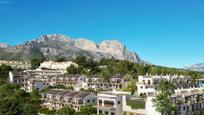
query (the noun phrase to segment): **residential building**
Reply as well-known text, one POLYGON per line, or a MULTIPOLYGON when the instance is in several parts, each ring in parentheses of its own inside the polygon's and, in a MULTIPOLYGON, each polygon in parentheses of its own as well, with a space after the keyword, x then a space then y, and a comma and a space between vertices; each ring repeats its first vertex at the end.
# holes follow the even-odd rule
POLYGON ((92 77, 88 77, 84 75, 59 75, 57 76, 51 76, 47 77, 47 81, 48 81, 50 85, 62 84, 66 86, 74 86, 74 88, 77 92, 78 91, 82 88, 87 89, 91 88, 92 89, 100 91, 104 91, 119 90, 126 86, 128 82, 129 81, 123 78, 124 77, 114 76, 108 79, 108 82, 103 81, 103 79, 98 76, 92 77))
POLYGON ((74 109, 77 112, 79 112, 82 106, 89 105, 95 105, 97 100, 96 96, 95 96, 91 94, 86 92, 87 93, 76 92, 60 90, 48 90, 50 91, 41 94, 42 96, 42 100, 43 102, 42 107, 47 108, 51 110, 57 110, 63 107, 67 106, 74 109))
POLYGON ((71 61, 64 62, 60 62, 48 61, 43 61, 45 62, 41 63, 39 68, 42 69, 57 70, 67 71, 65 70, 71 65, 73 65, 77 67, 78 65, 75 63, 71 61))
POLYGON ((27 70, 23 71, 28 73, 37 75, 41 77, 54 76, 62 75, 66 72, 59 70, 47 70, 38 69, 34 70, 27 70))
POLYGON ((9 79, 10 83, 14 83, 18 84, 22 86, 22 90, 23 89, 28 92, 31 92, 34 88, 38 90, 41 90, 45 88, 45 86, 46 88, 48 84, 45 79, 36 77, 31 75, 30 74, 25 72, 21 72, 13 71, 14 72, 9 72, 9 79))
MULTIPOLYGON (((178 110, 178 112, 176 113, 172 112, 172 115, 178 115, 176 114, 183 115, 201 115, 201 113, 204 109, 204 88, 189 88, 187 89, 179 89, 175 90, 175 94, 171 97, 173 103, 177 106, 178 110)), ((153 95, 151 96, 147 96, 146 107, 147 115, 162 115, 162 114, 156 111, 154 106, 153 105, 153 101, 152 101, 156 96, 157 95, 153 95)))
POLYGON ((197 79, 196 82, 197 86, 200 87, 204 88, 204 78, 199 78, 201 79, 197 79))
POLYGON ((159 83, 163 80, 165 80, 173 82, 176 86, 176 88, 181 89, 181 88, 185 88, 196 87, 196 84, 192 81, 191 77, 187 76, 168 75, 145 75, 143 76, 138 76, 137 91, 138 96, 143 95, 154 95, 156 92, 156 88, 159 83))
POLYGON ((98 96, 97 101, 97 114, 115 115, 123 115, 128 113, 129 114, 140 115, 138 114, 142 115, 146 115, 146 111, 143 109, 137 109, 135 110, 130 107, 126 102, 129 100, 131 100, 131 94, 130 92, 114 91, 105 91, 107 92, 102 92, 98 93, 97 98, 98 96))
POLYGON ((28 69, 32 68, 31 67, 31 64, 27 62, 21 61, 12 61, 4 60, 0 60, 0 65, 4 64, 7 65, 11 66, 13 68, 28 69))

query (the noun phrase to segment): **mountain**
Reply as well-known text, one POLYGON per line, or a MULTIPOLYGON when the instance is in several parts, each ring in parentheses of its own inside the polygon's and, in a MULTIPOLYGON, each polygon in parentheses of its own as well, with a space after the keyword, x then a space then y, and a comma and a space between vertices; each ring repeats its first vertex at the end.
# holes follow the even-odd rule
POLYGON ((198 63, 200 64, 196 64, 186 67, 183 68, 187 69, 195 71, 204 72, 204 63, 198 63))
POLYGON ((61 58, 62 57, 68 59, 72 59, 79 55, 83 55, 89 57, 94 58, 97 60, 99 60, 103 58, 111 59, 126 60, 137 63, 144 63, 135 52, 128 51, 128 49, 120 42, 116 40, 110 40, 104 41, 99 44, 97 44, 94 42, 87 39, 81 38, 77 39, 73 39, 67 36, 58 34, 52 34, 50 35, 43 35, 39 38, 31 41, 26 42, 16 46, 8 47, 4 48, 0 48, 0 59, 19 60, 30 60, 34 58, 40 58, 45 57, 46 59, 53 60, 57 58, 61 58))

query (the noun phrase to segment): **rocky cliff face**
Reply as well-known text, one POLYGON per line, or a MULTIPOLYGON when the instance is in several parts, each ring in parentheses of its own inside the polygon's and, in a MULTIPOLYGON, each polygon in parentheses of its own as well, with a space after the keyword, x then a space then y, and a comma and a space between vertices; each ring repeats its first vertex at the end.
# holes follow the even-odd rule
POLYGON ((68 59, 72 59, 78 55, 83 55, 94 58, 97 60, 99 60, 103 58, 106 58, 111 59, 112 58, 120 60, 126 60, 131 61, 137 63, 143 63, 143 62, 135 52, 132 52, 128 51, 126 47, 120 42, 116 40, 110 40, 101 42, 103 43, 97 44, 94 42, 87 39, 82 38, 78 39, 73 39, 69 37, 62 35, 57 34, 53 34, 51 35, 44 35, 39 38, 40 39, 34 39, 36 40, 26 42, 20 45, 3 49, 0 50, 1 54, 0 55, 0 59, 8 58, 9 59, 25 60, 29 60, 34 57, 44 57, 51 60, 58 57, 63 57, 68 59))
POLYGON ((204 72, 204 63, 198 63, 200 64, 196 64, 186 67, 183 68, 186 69, 187 69, 195 71, 204 72))

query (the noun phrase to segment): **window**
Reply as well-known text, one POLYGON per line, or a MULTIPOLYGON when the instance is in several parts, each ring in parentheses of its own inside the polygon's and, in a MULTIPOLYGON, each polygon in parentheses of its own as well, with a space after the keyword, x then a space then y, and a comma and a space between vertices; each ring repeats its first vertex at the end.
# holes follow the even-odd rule
POLYGON ((185 110, 185 106, 184 105, 183 110, 185 110))
POLYGON ((111 112, 111 115, 115 115, 115 113, 113 112, 111 112))
POLYGON ((143 86, 140 86, 141 89, 143 89, 143 86))
POLYGON ((90 101, 91 100, 87 100, 88 104, 90 101))
POLYGON ((99 100, 99 105, 102 105, 102 100, 99 100))
POLYGON ((95 102, 95 99, 93 99, 93 102, 95 102))
POLYGON ((120 101, 118 101, 118 104, 120 104, 120 101))
POLYGON ((99 110, 99 114, 102 114, 102 112, 103 111, 99 110))
POLYGON ((148 84, 149 86, 151 82, 149 81, 151 80, 148 80, 148 84))

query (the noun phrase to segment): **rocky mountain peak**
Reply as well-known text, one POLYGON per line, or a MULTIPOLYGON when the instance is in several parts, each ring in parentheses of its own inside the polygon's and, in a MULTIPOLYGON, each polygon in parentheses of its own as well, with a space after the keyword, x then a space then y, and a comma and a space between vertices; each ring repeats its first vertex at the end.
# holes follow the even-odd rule
POLYGON ((103 41, 103 42, 99 44, 99 46, 101 49, 112 50, 120 50, 118 49, 122 50, 127 49, 125 47, 120 41, 116 40, 105 40, 107 41, 103 41))
POLYGON ((94 42, 84 38, 78 38, 80 39, 76 39, 74 45, 76 47, 86 50, 94 51, 98 50, 98 45, 94 42))
POLYGON ((71 40, 71 38, 67 36, 60 34, 49 34, 47 35, 43 35, 39 38, 41 39, 38 39, 39 41, 44 42, 45 41, 56 40, 64 42, 70 42, 71 40))
POLYGON ((204 63, 199 63, 197 64, 196 64, 189 66, 184 67, 184 69, 186 69, 196 71, 204 72, 204 63))

